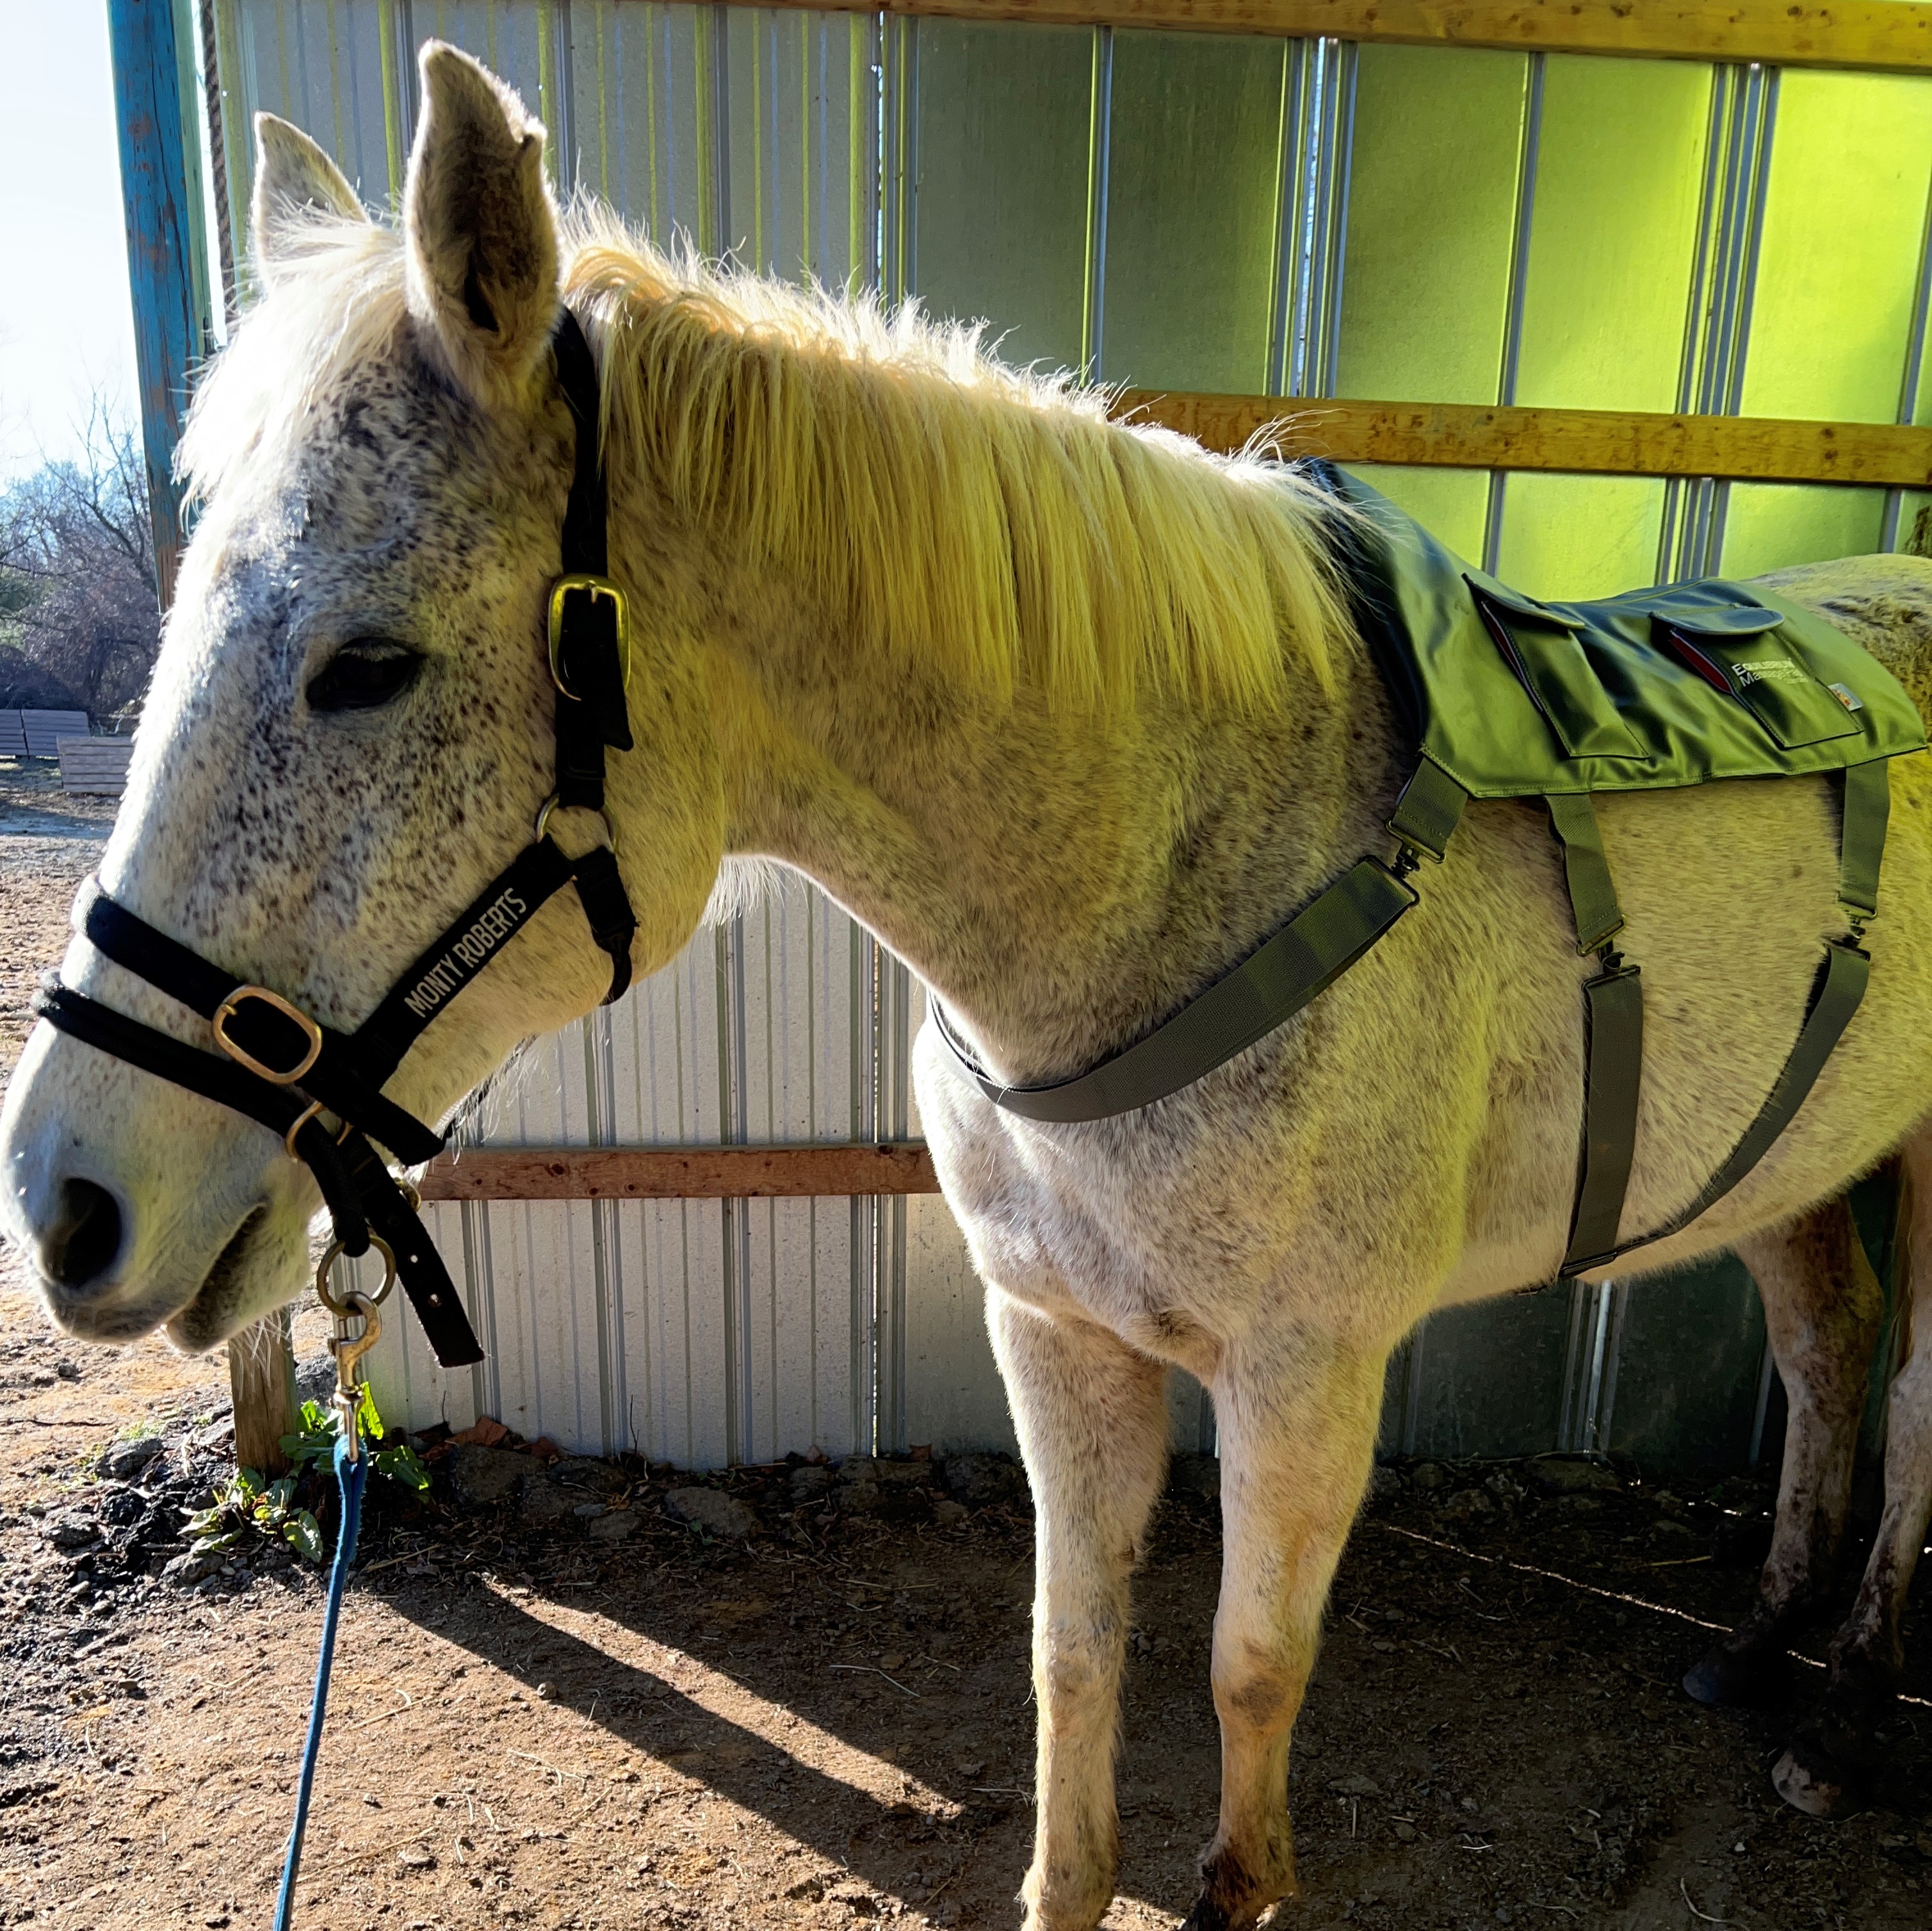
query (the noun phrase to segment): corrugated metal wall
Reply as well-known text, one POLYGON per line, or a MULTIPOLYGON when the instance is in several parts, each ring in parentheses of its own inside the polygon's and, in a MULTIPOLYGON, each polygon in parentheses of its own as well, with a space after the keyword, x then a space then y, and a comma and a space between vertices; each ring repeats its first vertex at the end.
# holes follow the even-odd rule
MULTIPOLYGON (((1314 396, 1921 421, 1932 82, 1682 63, 589 0, 447 5, 412 0, 215 0, 233 205, 246 208, 248 115, 266 106, 307 127, 376 204, 395 199, 413 124, 414 45, 436 33, 472 49, 520 89, 551 127, 559 181, 591 187, 662 241, 676 232, 776 272, 870 283, 1002 329, 1005 352, 1143 385, 1314 396)), ((702 1465, 802 1449, 1010 1442, 970 1267, 940 1201, 440 1206, 432 1219, 490 1353, 484 1368, 442 1378, 406 1331, 378 1354, 378 1397, 416 1423, 493 1412, 527 1434, 702 1465)), ((921 997, 906 973, 820 894, 796 882, 760 910, 700 937, 670 972, 526 1056, 482 1115, 490 1144, 871 1140, 916 1132, 906 1067, 921 997)), ((1664 1285, 1556 1290, 1432 1321, 1394 1364, 1385 1445, 1444 1455, 1590 1445, 1629 1447, 1659 1464, 1740 1465, 1775 1437, 1778 1404, 1748 1277, 1729 1262, 1664 1285)), ((1537 592, 1586 595, 1714 569, 1732 573, 1892 546, 1918 504, 1898 491, 1384 468, 1372 479, 1452 544, 1537 592)), ((1180 1440, 1211 1445, 1211 1417, 1198 1390, 1175 1387, 1180 1440)))

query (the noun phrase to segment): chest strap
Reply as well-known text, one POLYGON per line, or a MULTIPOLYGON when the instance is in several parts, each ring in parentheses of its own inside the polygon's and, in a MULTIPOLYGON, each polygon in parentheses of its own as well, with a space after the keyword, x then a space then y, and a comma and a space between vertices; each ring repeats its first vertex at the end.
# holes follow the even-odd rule
POLYGON ((1090 1122, 1138 1109, 1178 1092, 1265 1036, 1312 1000, 1366 953, 1419 898, 1404 874, 1372 856, 1362 859, 1241 963, 1144 1038, 1077 1077, 1042 1086, 1008 1087, 988 1075, 935 1000, 930 1009, 936 1026, 969 1076, 993 1103, 1028 1119, 1053 1124, 1090 1122))

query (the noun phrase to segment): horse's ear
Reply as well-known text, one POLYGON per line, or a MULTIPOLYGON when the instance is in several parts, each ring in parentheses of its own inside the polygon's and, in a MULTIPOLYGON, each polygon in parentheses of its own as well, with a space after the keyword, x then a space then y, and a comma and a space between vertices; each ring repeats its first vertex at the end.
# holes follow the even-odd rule
POLYGON ((422 115, 408 169, 404 215, 410 306, 460 383, 483 401, 514 404, 526 394, 530 379, 544 355, 556 313, 560 290, 556 218, 544 173, 544 130, 513 93, 474 60, 447 44, 430 41, 421 52, 422 115))
POLYGON ((328 154, 302 130, 272 114, 261 112, 255 116, 256 165, 250 216, 253 250, 257 270, 272 286, 278 268, 300 254, 306 232, 313 232, 319 218, 367 222, 368 217, 350 184, 328 154))

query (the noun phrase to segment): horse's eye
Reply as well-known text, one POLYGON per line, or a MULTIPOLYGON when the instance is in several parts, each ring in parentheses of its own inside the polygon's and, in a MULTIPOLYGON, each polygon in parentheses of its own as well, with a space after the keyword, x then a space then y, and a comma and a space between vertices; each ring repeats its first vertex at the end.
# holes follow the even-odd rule
POLYGON ((306 688, 310 707, 320 712, 377 708, 394 699, 414 681, 422 665, 422 656, 406 646, 386 639, 355 639, 339 649, 306 688))

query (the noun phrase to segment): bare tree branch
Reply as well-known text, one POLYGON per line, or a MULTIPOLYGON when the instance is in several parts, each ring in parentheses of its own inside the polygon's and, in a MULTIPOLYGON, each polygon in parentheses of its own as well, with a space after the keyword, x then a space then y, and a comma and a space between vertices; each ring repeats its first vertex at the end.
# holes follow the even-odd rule
POLYGON ((144 469, 131 429, 116 423, 98 396, 89 409, 80 458, 46 465, 0 496, 0 685, 69 698, 99 716, 120 709, 144 691, 159 643, 160 617, 156 595, 144 469))

